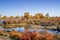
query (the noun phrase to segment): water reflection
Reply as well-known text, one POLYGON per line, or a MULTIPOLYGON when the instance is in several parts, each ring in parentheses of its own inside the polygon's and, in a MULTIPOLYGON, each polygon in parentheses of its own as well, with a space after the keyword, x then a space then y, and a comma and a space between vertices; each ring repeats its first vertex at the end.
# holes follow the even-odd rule
POLYGON ((13 29, 16 31, 23 32, 25 31, 24 27, 19 28, 19 27, 13 29))
MULTIPOLYGON (((24 27, 19 27, 21 28, 17 27, 15 28, 9 28, 6 30, 10 31, 12 31, 14 29, 16 31, 20 32, 24 32, 25 31, 24 27)), ((47 30, 48 33, 56 34, 58 32, 56 31, 47 30)), ((45 30, 43 29, 37 29, 36 31, 38 32, 43 31, 45 30)), ((0 27, 1 30, 5 30, 4 28, 0 27)), ((35 29, 30 29, 31 32, 35 31, 33 30, 35 29)), ((59 33, 60 35, 60 32, 59 33)))

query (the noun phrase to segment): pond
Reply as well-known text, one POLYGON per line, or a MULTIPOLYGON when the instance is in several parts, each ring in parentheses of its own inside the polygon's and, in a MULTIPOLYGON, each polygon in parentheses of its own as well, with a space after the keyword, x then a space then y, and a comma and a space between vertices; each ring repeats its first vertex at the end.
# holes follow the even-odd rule
MULTIPOLYGON (((19 27, 21 28, 17 27, 15 28, 8 28, 7 30, 12 31, 14 29, 16 31, 20 32, 24 32, 25 31, 24 27, 19 27)), ((47 30, 48 33, 57 34, 57 31, 47 30)), ((36 31, 38 32, 46 30, 44 29, 37 29, 36 31)), ((1 30, 5 30, 4 28, 0 27, 1 30)), ((30 29, 31 32, 35 31, 33 30, 35 29, 30 29)), ((60 33, 60 32, 58 33, 59 35, 60 33)))

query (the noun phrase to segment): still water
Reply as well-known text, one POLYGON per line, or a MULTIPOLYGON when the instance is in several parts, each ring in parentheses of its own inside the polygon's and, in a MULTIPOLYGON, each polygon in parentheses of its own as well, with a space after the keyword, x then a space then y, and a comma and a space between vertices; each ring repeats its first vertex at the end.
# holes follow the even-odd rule
MULTIPOLYGON (((7 30, 12 31, 14 29, 15 31, 24 32, 25 31, 24 27, 18 28, 20 27, 15 27, 17 28, 8 28, 7 30)), ((55 31, 47 30, 48 33, 57 34, 57 31, 55 31)), ((43 31, 45 30, 43 29, 37 29, 36 31, 38 32, 43 31)), ((5 30, 4 28, 0 27, 1 30, 5 30)), ((29 30, 33 32, 34 30, 35 29, 31 29, 29 30)), ((60 32, 58 33, 59 35, 60 33, 60 32)))

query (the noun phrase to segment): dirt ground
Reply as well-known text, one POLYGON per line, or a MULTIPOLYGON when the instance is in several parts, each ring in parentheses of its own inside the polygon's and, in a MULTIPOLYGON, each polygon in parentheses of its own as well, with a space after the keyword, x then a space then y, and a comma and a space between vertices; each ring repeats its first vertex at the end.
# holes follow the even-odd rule
POLYGON ((13 40, 7 37, 0 36, 0 40, 13 40))

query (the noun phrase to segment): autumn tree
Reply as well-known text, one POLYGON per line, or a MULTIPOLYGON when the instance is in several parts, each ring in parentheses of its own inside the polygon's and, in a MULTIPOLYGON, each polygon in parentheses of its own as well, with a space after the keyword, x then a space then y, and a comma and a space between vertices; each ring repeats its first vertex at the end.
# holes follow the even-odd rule
POLYGON ((28 19, 31 18, 31 14, 30 16, 29 12, 27 12, 24 14, 24 18, 28 19))
POLYGON ((38 19, 43 18, 44 17, 42 13, 37 13, 36 15, 35 13, 35 18, 38 19))
POLYGON ((10 16, 9 22, 12 23, 13 23, 14 19, 14 16, 10 16))
POLYGON ((12 18, 14 18, 14 16, 9 17, 12 18))
POLYGON ((49 14, 48 12, 45 16, 48 20, 49 18, 49 14))
POLYGON ((18 16, 15 17, 16 19, 20 17, 18 16))
POLYGON ((8 16, 3 16, 4 21, 7 17, 8 16))

